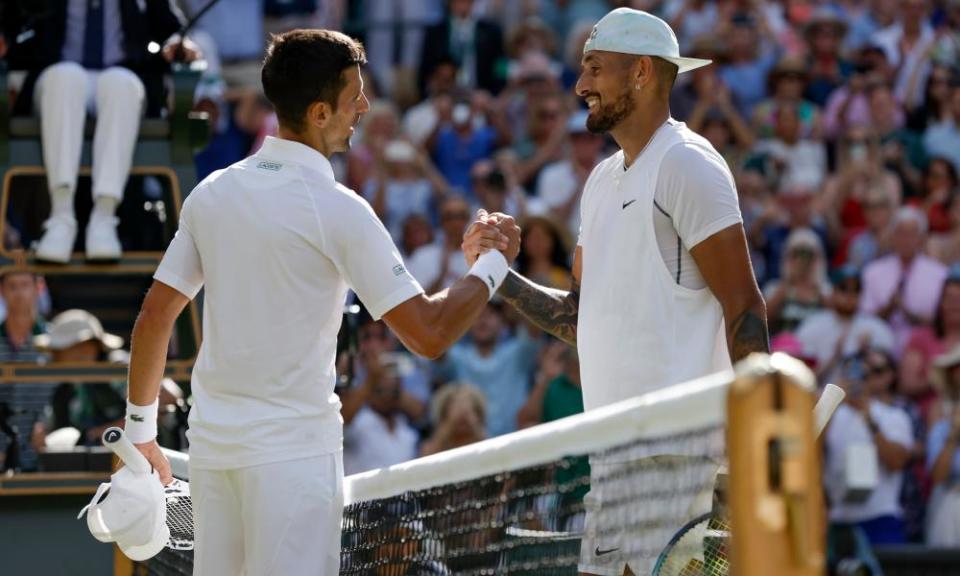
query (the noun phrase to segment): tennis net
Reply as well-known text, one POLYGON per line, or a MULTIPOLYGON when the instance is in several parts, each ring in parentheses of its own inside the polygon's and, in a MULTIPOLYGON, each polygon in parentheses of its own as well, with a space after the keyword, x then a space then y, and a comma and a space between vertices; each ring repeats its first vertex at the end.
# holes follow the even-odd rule
MULTIPOLYGON (((726 398, 733 374, 723 373, 672 387, 590 412, 399 465, 350 476, 345 480, 345 507, 342 528, 341 575, 374 574, 378 575, 511 574, 528 576, 575 575, 580 568, 601 573, 627 562, 635 574, 652 574, 657 558, 673 537, 688 521, 713 510, 722 482, 717 481, 725 456, 726 398)), ((168 550, 135 568, 135 574, 191 574, 192 552, 168 550)), ((187 456, 174 452, 171 457, 175 475, 187 479, 187 456)))

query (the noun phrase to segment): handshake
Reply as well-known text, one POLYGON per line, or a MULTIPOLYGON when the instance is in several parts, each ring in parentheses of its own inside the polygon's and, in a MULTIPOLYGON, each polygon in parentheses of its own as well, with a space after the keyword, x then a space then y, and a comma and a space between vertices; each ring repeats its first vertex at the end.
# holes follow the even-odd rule
POLYGON ((461 247, 468 266, 472 266, 479 256, 491 250, 500 250, 506 258, 508 265, 512 265, 520 250, 520 237, 521 229, 516 223, 513 217, 497 212, 489 214, 482 209, 477 211, 477 219, 466 229, 461 247))

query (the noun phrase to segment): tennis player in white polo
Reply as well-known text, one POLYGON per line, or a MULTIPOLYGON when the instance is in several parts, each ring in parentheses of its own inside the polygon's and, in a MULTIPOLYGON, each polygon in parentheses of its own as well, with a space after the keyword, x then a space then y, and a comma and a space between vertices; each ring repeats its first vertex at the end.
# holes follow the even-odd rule
MULTIPOLYGON (((579 349, 585 410, 593 409, 723 369, 754 351, 769 351, 765 307, 753 274, 733 180, 725 161, 707 141, 670 117, 668 98, 677 74, 710 64, 707 60, 680 57, 676 37, 666 22, 644 11, 622 8, 611 11, 597 23, 585 45, 576 93, 589 105, 588 129, 599 134, 609 132, 622 149, 595 167, 585 184, 581 204, 581 230, 574 258, 572 290, 566 292, 539 286, 511 271, 498 293, 534 323, 579 349)), ((588 574, 650 574, 656 556, 679 525, 657 531, 639 543, 603 535, 604 495, 593 489, 585 501, 588 513, 579 569, 588 574)))
POLYGON ((329 155, 347 150, 356 123, 369 108, 359 70, 366 61, 362 45, 341 33, 322 30, 296 30, 274 37, 261 70, 264 91, 280 119, 279 138, 269 138, 255 155, 211 175, 196 187, 183 206, 178 231, 159 266, 133 331, 126 433, 167 482, 170 478, 169 465, 156 444, 156 402, 173 325, 183 308, 204 286, 203 341, 192 376, 193 405, 189 418, 190 476, 195 522, 194 575, 330 575, 338 573, 342 508, 342 424, 339 399, 334 393, 336 339, 348 287, 355 291, 375 319, 382 318, 412 352, 436 358, 465 333, 507 274, 508 264, 520 249, 518 226, 472 228, 467 241, 494 248, 473 263, 468 275, 440 294, 428 297, 406 268, 387 231, 364 199, 335 181, 329 155))

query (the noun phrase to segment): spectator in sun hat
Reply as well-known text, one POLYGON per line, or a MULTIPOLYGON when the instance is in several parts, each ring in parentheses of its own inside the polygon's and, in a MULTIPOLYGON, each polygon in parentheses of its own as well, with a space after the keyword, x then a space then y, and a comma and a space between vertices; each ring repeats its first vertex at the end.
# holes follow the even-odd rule
POLYGON ((809 83, 806 88, 806 95, 811 101, 820 106, 825 105, 831 92, 843 83, 853 70, 852 64, 841 57, 840 49, 848 28, 848 24, 838 11, 828 6, 822 6, 815 11, 805 28, 805 36, 810 52, 808 65, 810 74, 809 83))
POLYGON ((805 99, 804 93, 809 81, 808 64, 798 57, 783 57, 768 75, 768 90, 770 97, 755 108, 752 120, 754 129, 760 138, 768 138, 774 134, 777 112, 782 105, 792 105, 796 107, 801 127, 801 136, 806 137, 816 136, 819 129, 820 111, 817 105, 805 99))
POLYGON ((35 336, 33 340, 35 345, 38 349, 61 352, 80 346, 88 344, 106 353, 119 349, 123 346, 124 341, 121 337, 106 332, 98 319, 92 314, 83 310, 76 309, 63 312, 54 318, 49 325, 47 333, 35 336))
MULTIPOLYGON (((126 383, 122 379, 106 382, 76 384, 67 382, 58 384, 51 394, 44 418, 34 424, 31 441, 36 449, 42 450, 47 433, 66 427, 74 427, 82 433, 80 444, 98 444, 102 433, 108 427, 121 425, 126 409, 126 383)), ((124 343, 123 338, 105 331, 97 318, 86 310, 72 309, 58 315, 48 324, 48 332, 34 337, 34 344, 38 349, 49 353, 52 363, 86 363, 106 361, 111 358, 126 357, 121 349, 124 343)))

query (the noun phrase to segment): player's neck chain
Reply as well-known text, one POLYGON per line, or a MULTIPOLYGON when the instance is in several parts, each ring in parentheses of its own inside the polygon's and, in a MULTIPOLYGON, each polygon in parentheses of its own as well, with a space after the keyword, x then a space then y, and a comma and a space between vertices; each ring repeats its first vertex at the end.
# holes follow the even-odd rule
MULTIPOLYGON (((654 140, 660 131, 670 122, 669 116, 668 119, 660 125, 650 137, 647 142, 641 150, 633 160, 635 161, 640 158, 645 151, 650 145, 654 140)), ((625 173, 633 163, 628 164, 625 153, 624 154, 623 169, 625 173)))

